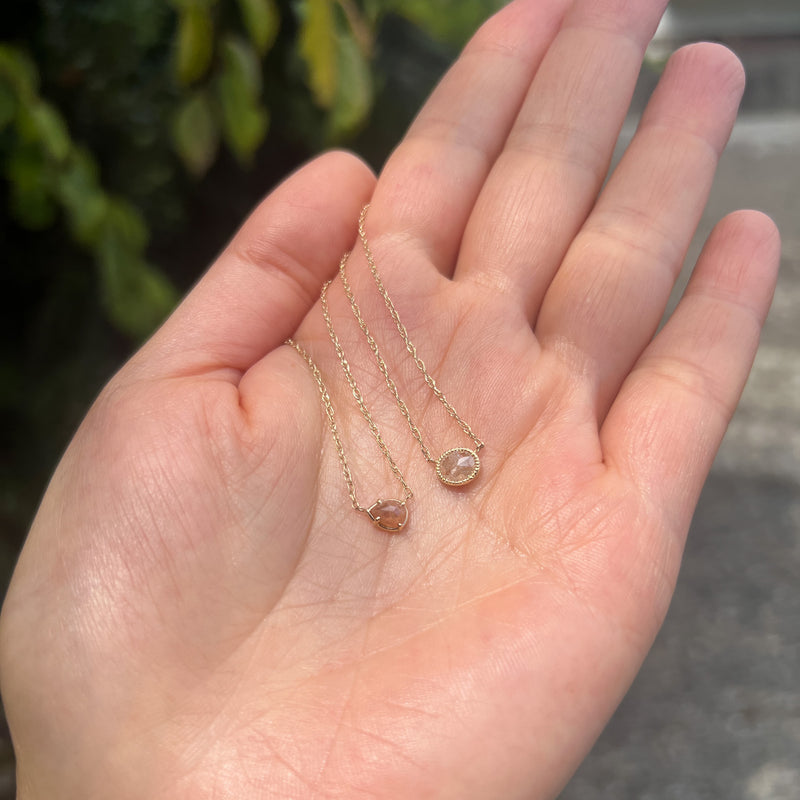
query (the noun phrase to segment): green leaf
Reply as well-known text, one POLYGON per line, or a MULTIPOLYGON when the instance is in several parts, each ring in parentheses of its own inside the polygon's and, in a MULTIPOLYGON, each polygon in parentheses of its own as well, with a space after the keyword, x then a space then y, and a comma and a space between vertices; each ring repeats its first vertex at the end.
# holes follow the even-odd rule
POLYGON ((261 66, 255 51, 248 43, 231 36, 222 45, 222 67, 217 77, 216 88, 221 111, 223 136, 228 146, 241 163, 247 164, 265 137, 269 126, 269 113, 260 101, 261 81, 261 66))
POLYGON ((233 76, 240 87, 252 100, 256 100, 260 95, 262 87, 262 80, 261 63, 253 47, 245 40, 237 36, 230 35, 225 37, 221 45, 221 51, 223 71, 233 76))
POLYGON ((139 211, 127 201, 119 197, 109 197, 107 210, 103 225, 105 235, 113 234, 114 238, 119 240, 125 247, 133 251, 142 252, 148 243, 149 233, 143 217, 139 211))
POLYGON ((33 230, 41 230, 51 225, 56 217, 57 210, 51 195, 48 170, 41 153, 27 146, 14 151, 8 159, 6 166, 6 173, 11 186, 10 199, 11 212, 23 227, 33 230))
POLYGON ((99 185, 99 177, 97 165, 89 152, 80 148, 75 148, 67 164, 56 180, 56 194, 66 213, 73 236, 79 243, 90 246, 96 243, 101 224, 106 216, 108 209, 108 198, 99 185))
POLYGON ((184 6, 180 12, 177 39, 177 58, 176 65, 178 82, 182 85, 189 85, 202 78, 207 71, 212 59, 214 42, 214 29, 211 11, 205 4, 193 2, 184 6))
POLYGON ((251 101, 237 99, 237 94, 228 84, 230 80, 223 76, 219 80, 220 98, 223 121, 223 133, 226 143, 238 160, 244 165, 249 164, 255 152, 264 139, 269 127, 269 114, 266 108, 251 101))
POLYGON ((21 98, 17 115, 17 132, 21 141, 34 145, 50 158, 58 162, 65 161, 73 147, 70 135, 65 121, 59 112, 50 104, 37 98, 21 98))
POLYGON ((337 140, 355 131, 365 120, 371 107, 373 98, 373 86, 370 66, 360 48, 352 36, 344 34, 339 37, 338 58, 338 84, 335 104, 329 121, 331 138, 337 140))
POLYGON ((143 219, 137 210, 121 198, 109 198, 107 212, 103 221, 95 252, 100 275, 103 302, 110 319, 118 329, 137 339, 148 336, 171 310, 177 299, 177 293, 168 279, 142 257, 142 252, 147 239, 147 232, 143 219))
POLYGON ((97 257, 101 280, 103 302, 110 319, 119 330, 136 339, 142 339, 149 335, 163 320, 174 306, 177 300, 177 294, 173 286, 163 274, 143 259, 139 254, 128 249, 112 231, 108 231, 97 251, 97 257))
POLYGON ((189 172, 197 176, 205 174, 215 159, 219 146, 219 129, 211 99, 207 91, 198 91, 189 97, 179 108, 173 121, 172 131, 174 147, 189 172))
POLYGON ((66 159, 70 152, 72 144, 66 123, 61 115, 49 104, 40 100, 28 109, 32 125, 37 137, 47 154, 56 161, 60 162, 66 159))
POLYGON ((275 0, 238 0, 239 5, 245 27, 251 40, 262 57, 270 49, 274 42, 280 26, 280 13, 275 0))
POLYGON ((331 0, 305 0, 302 7, 302 19, 299 37, 299 50, 307 66, 308 72, 308 82, 317 103, 327 109, 332 107, 336 99, 338 58, 336 38, 336 27, 331 0))
POLYGON ((363 0, 362 5, 364 15, 370 25, 374 28, 389 9, 385 0, 363 0))
POLYGON ((38 71, 34 62, 23 50, 8 44, 0 43, 0 75, 13 89, 17 95, 30 98, 38 93, 39 81, 38 71))
POLYGON ((392 11, 407 18, 434 38, 454 46, 461 46, 487 17, 503 5, 504 0, 439 0, 435 2, 428 0, 392 0, 390 6, 392 11))

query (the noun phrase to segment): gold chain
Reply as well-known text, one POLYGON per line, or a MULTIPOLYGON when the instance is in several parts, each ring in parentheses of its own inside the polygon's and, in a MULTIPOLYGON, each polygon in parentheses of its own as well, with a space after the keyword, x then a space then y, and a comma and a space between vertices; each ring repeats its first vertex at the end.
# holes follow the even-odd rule
POLYGON ((286 340, 286 344, 294 348, 305 361, 309 367, 316 382, 319 390, 329 425, 335 444, 337 454, 341 463, 343 473, 348 489, 348 493, 354 509, 362 512, 367 510, 357 501, 352 475, 348 464, 335 419, 335 411, 327 388, 319 369, 308 352, 292 338, 286 340))
POLYGON ((323 285, 320 298, 323 315, 328 332, 335 349, 347 382, 363 416, 369 427, 375 440, 393 472, 403 487, 405 494, 405 500, 411 499, 413 493, 407 484, 399 468, 391 455, 385 442, 365 403, 363 396, 352 373, 333 325, 327 299, 327 291, 332 281, 328 281, 323 285))
MULTIPOLYGON (((361 397, 361 392, 351 386, 355 397, 383 453, 404 489, 404 499, 399 501, 378 499, 371 507, 363 507, 358 501, 352 476, 336 422, 334 406, 320 370, 308 352, 294 340, 290 338, 285 343, 295 349, 309 367, 317 385, 342 469, 352 507, 357 511, 367 514, 375 525, 385 531, 396 533, 401 531, 407 523, 409 515, 406 505, 413 495, 402 474, 390 454, 361 397)), ((325 306, 326 323, 330 319, 325 306)), ((324 298, 328 284, 323 287, 324 298)))
MULTIPOLYGON (((438 478, 447 486, 461 486, 474 480, 479 473, 481 466, 478 452, 485 446, 448 400, 418 354, 378 272, 365 231, 365 218, 370 205, 365 205, 361 213, 358 228, 359 234, 371 273, 388 311, 409 353, 430 389, 474 445, 474 451, 462 447, 452 448, 442 453, 438 460, 432 456, 406 404, 402 399, 374 338, 369 331, 347 277, 346 268, 350 253, 346 253, 340 260, 339 271, 345 293, 355 318, 368 343, 380 371, 426 460, 435 465, 438 478)), ((352 476, 336 421, 333 404, 320 370, 308 352, 292 338, 285 342, 295 349, 308 365, 317 384, 353 508, 368 515, 374 524, 385 531, 398 532, 406 525, 408 518, 407 502, 413 497, 413 493, 392 456, 368 408, 352 371, 334 327, 328 301, 329 280, 322 287, 320 298, 322 313, 329 336, 352 394, 381 452, 405 492, 402 500, 378 500, 369 507, 362 506, 358 501, 352 476)))
MULTIPOLYGON (((363 207, 359 220, 358 230, 368 264, 376 286, 382 297, 408 352, 419 370, 422 374, 426 383, 440 402, 466 435, 474 442, 476 454, 484 447, 484 443, 476 436, 471 427, 457 412, 437 384, 436 380, 430 375, 423 360, 419 355, 384 285, 377 268, 365 231, 365 219, 370 206, 368 204, 363 207)), ((393 381, 389 378, 385 363, 380 354, 361 317, 353 294, 349 290, 345 272, 346 256, 340 265, 340 274, 354 314, 366 336, 381 371, 401 410, 406 418, 412 433, 418 441, 427 460, 434 461, 421 439, 419 432, 398 395, 393 381)))
POLYGON ((406 404, 401 398, 395 382, 390 376, 387 365, 381 355, 376 342, 363 318, 346 274, 346 265, 349 254, 345 254, 340 264, 340 275, 345 294, 350 303, 353 314, 367 341, 374 355, 378 367, 384 377, 387 386, 393 395, 400 410, 407 422, 412 434, 418 443, 423 455, 428 462, 432 463, 436 461, 423 441, 419 428, 414 422, 406 404))

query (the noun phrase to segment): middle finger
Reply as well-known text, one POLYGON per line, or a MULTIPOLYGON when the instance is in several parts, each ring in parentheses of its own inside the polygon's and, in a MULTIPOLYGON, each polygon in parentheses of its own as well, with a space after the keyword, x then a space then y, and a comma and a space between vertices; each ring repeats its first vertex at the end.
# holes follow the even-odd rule
POLYGON ((633 92, 645 50, 663 12, 667 0, 576 0, 540 67, 503 150, 486 180, 466 228, 454 278, 472 281, 489 291, 507 294, 522 303, 527 316, 533 321, 543 296, 568 247, 592 207, 607 170, 633 92))

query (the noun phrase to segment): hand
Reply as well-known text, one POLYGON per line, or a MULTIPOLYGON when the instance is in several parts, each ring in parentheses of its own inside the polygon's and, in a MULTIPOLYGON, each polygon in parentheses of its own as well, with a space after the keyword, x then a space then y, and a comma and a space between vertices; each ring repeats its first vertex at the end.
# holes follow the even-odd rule
MULTIPOLYGON (((645 48, 664 0, 516 0, 484 26, 440 85, 377 180, 352 155, 326 154, 291 177, 264 201, 169 321, 110 383, 84 421, 47 490, 6 599, 0 633, 2 689, 19 762, 19 798, 418 798, 542 798, 555 796, 587 752, 632 680, 667 610, 694 504, 747 375, 774 285, 780 243, 772 222, 756 212, 733 213, 713 231, 676 312, 655 335, 734 119, 743 84, 740 63, 724 48, 703 43, 673 56, 625 157, 601 189, 645 48), (353 403, 322 323, 318 291, 353 242, 360 207, 371 201, 368 229, 378 266, 414 342, 453 403, 486 443, 480 480, 456 493, 438 485, 391 401, 336 281, 330 297, 335 324, 373 413, 415 492, 408 529, 398 536, 382 533, 352 509, 311 372, 284 340, 292 335, 312 352, 330 388, 361 503, 399 492, 353 403)), ((413 371, 356 247, 349 270, 362 310, 436 450, 467 444, 413 371)))

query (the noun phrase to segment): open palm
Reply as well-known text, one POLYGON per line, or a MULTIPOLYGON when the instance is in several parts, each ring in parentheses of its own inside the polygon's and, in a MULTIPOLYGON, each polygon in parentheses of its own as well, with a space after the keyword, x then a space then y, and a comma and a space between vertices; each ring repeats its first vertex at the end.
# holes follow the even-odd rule
POLYGON ((329 153, 294 175, 265 200, 173 316, 106 388, 75 437, 48 489, 10 588, 2 616, 2 689, 19 763, 19 797, 32 798, 541 798, 554 796, 586 753, 631 682, 666 612, 694 504, 748 372, 774 284, 779 244, 773 225, 757 212, 734 213, 715 229, 676 312, 654 338, 736 113, 744 77, 734 56, 713 44, 688 47, 674 55, 621 163, 601 189, 647 41, 665 4, 662 0, 516 0, 483 27, 435 92, 377 181, 352 155, 329 153), (330 290, 332 320, 371 410, 414 492, 408 526, 399 536, 380 531, 353 510, 312 375, 285 339, 291 335, 312 353, 328 385, 361 504, 400 493, 358 412, 325 329, 318 301, 322 281, 334 277, 341 253, 355 247, 348 270, 360 307, 433 454, 469 443, 425 385, 405 351, 356 244, 356 220, 365 202, 372 203, 366 225, 378 267, 412 339, 450 400, 485 442, 479 479, 461 490, 443 487, 411 438, 336 280, 330 290))

